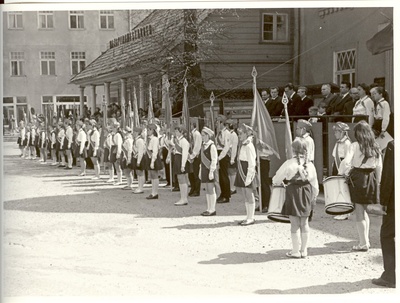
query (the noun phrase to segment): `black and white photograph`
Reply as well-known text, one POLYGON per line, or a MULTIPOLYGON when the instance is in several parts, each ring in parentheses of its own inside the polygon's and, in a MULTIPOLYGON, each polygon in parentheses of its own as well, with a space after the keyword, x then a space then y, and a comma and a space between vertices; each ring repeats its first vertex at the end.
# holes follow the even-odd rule
POLYGON ((399 293, 396 287, 395 198, 395 133, 398 128, 395 114, 398 74, 394 67, 397 60, 394 43, 398 38, 394 20, 399 8, 395 1, 147 1, 27 2, 7 1, 1 5, 2 74, 1 99, 2 130, 0 155, 1 231, 1 302, 115 302, 199 300, 263 301, 268 300, 288 301, 353 300, 364 302, 393 301, 399 293))

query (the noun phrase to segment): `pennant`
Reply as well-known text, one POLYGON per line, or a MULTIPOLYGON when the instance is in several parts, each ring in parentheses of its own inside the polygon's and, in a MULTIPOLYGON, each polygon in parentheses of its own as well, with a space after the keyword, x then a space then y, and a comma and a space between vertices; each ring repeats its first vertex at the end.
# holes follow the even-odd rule
POLYGON ((292 157, 292 146, 291 148, 292 140, 292 136, 289 118, 287 107, 287 105, 289 101, 285 93, 284 95, 283 93, 282 102, 284 104, 285 118, 286 129, 285 134, 285 147, 286 159, 291 159, 292 157))
POLYGON ((136 95, 136 88, 134 85, 133 94, 133 127, 138 127, 140 126, 140 122, 138 110, 138 101, 136 95))
POLYGON ((269 114, 265 106, 259 93, 256 88, 256 83, 257 82, 253 81, 253 88, 254 98, 252 115, 251 122, 251 126, 256 134, 259 144, 257 144, 257 148, 263 150, 268 150, 272 151, 275 156, 280 160, 280 157, 273 124, 269 114))
POLYGON ((149 86, 149 103, 147 119, 148 119, 148 124, 152 123, 154 119, 153 103, 152 100, 152 88, 150 83, 149 86))
POLYGON ((190 118, 188 104, 187 93, 187 89, 188 83, 186 78, 185 77, 184 84, 184 93, 182 111, 182 119, 183 123, 182 124, 186 126, 188 137, 190 133, 190 118))

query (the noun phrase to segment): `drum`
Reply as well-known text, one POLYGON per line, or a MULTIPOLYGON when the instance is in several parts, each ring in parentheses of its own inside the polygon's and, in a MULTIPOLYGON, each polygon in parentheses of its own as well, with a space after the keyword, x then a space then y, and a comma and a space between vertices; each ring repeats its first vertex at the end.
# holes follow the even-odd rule
POLYGON ((285 202, 285 196, 286 190, 284 186, 273 186, 272 189, 269 204, 267 216, 270 220, 283 223, 290 223, 289 216, 285 215, 282 215, 281 211, 282 213, 283 206, 285 202))
POLYGON ((354 210, 354 206, 351 201, 349 188, 344 176, 332 176, 323 180, 324 191, 325 203, 325 213, 332 215, 338 215, 350 213, 354 210))

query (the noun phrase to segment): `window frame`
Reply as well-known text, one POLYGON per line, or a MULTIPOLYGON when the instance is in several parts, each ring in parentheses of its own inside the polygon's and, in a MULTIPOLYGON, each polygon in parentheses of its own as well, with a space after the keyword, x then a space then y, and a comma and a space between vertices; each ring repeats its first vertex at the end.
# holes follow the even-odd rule
POLYGON ((20 77, 25 76, 25 59, 24 52, 22 51, 17 51, 15 52, 10 52, 10 76, 13 77, 20 77), (16 62, 17 66, 17 74, 14 75, 13 72, 13 62, 16 62), (17 55, 16 57, 18 57, 18 55, 16 54, 22 54, 22 58, 13 58, 13 54, 17 55))
POLYGON ((355 48, 351 48, 349 49, 341 50, 333 52, 333 82, 337 84, 339 84, 343 81, 347 81, 351 83, 352 86, 354 86, 356 82, 357 70, 357 49, 355 48), (353 58, 354 64, 353 68, 348 69, 338 70, 338 64, 339 54, 348 53, 350 52, 354 52, 353 58), (349 75, 349 79, 342 80, 344 75, 349 75))
POLYGON ((100 10, 99 13, 99 29, 104 30, 114 30, 115 28, 115 15, 113 10, 100 10), (105 17, 106 23, 106 27, 103 28, 102 25, 102 17, 105 17), (112 17, 113 28, 109 26, 110 23, 109 18, 112 17), (112 13, 107 13, 107 12, 111 12, 112 13))
POLYGON ((40 75, 43 76, 56 76, 56 61, 55 52, 53 51, 41 51, 39 55, 40 57, 40 75), (43 67, 42 63, 45 62, 46 62, 47 68, 47 72, 49 73, 45 74, 43 72, 43 67), (52 61, 54 64, 54 74, 51 74, 51 65, 52 61), (44 58, 46 55, 50 55, 48 54, 52 54, 54 55, 53 58, 44 58), (45 56, 43 56, 44 54, 45 56))
POLYGON ((75 10, 77 11, 69 11, 69 29, 74 30, 81 30, 85 29, 85 24, 84 20, 85 14, 83 10, 81 11, 75 10), (71 18, 74 17, 76 17, 76 23, 77 27, 72 27, 72 22, 71 18), (82 17, 82 25, 83 26, 79 27, 80 22, 79 21, 79 17, 82 17))
POLYGON ((290 41, 290 13, 288 12, 269 12, 263 11, 265 12, 261 12, 261 42, 264 43, 275 43, 282 44, 289 43, 290 41), (264 21, 264 15, 268 15, 273 17, 273 23, 272 21, 273 30, 272 32, 273 38, 272 40, 268 40, 264 39, 264 26, 265 22, 264 21), (286 20, 285 25, 286 25, 285 34, 286 39, 284 40, 276 40, 278 31, 277 28, 278 28, 277 23, 277 16, 285 16, 286 20))
POLYGON ((54 11, 38 11, 38 29, 44 30, 53 29, 55 28, 54 23, 54 11), (41 26, 41 17, 44 16, 45 18, 45 20, 46 26, 44 27, 41 26), (48 24, 49 24, 49 18, 50 16, 52 20, 52 24, 51 28, 48 24))
POLYGON ((86 68, 86 52, 82 51, 71 51, 70 54, 70 59, 71 75, 75 75, 78 74, 86 68), (73 66, 74 62, 77 62, 78 66, 78 72, 74 74, 74 70, 73 66), (76 56, 77 54, 77 58, 73 58, 74 53, 76 56), (83 61, 84 67, 82 68, 81 64, 83 61), (79 55, 82 55, 83 53, 83 58, 79 57, 79 55))
POLYGON ((12 11, 7 13, 7 21, 8 29, 19 30, 24 28, 23 25, 23 12, 21 11, 12 11), (11 26, 10 21, 10 17, 13 16, 14 18, 13 22, 17 23, 16 26, 11 26), (18 23, 18 19, 17 16, 21 16, 21 24, 19 27, 18 23))

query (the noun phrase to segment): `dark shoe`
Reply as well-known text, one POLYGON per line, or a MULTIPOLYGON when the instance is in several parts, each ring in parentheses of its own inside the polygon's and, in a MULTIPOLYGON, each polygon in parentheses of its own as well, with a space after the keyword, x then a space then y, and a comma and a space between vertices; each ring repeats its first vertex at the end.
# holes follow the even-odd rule
POLYGON ((230 192, 231 196, 232 195, 237 193, 237 191, 235 190, 231 191, 230 192))
POLYGON ((169 182, 168 183, 167 182, 165 186, 168 187, 171 185, 169 182))
POLYGON ((71 170, 73 168, 71 167, 66 167, 63 169, 71 170))
POLYGON ((206 211, 201 214, 203 216, 215 216, 216 215, 216 211, 212 212, 206 211))
POLYGON ((262 209, 262 213, 268 213, 268 207, 266 207, 262 209))
POLYGON ((67 166, 63 165, 58 165, 58 167, 62 167, 60 168, 64 167, 65 168, 67 166))
POLYGON ((260 211, 260 206, 256 206, 258 207, 255 207, 255 211, 260 211))
POLYGON ((175 187, 171 190, 174 192, 176 192, 180 191, 179 187, 175 187))
POLYGON ((152 195, 150 195, 147 197, 145 198, 148 199, 158 199, 158 194, 154 195, 150 194, 152 195))
POLYGON ((196 197, 201 195, 198 193, 192 193, 188 195, 191 197, 196 197))
POLYGON ((396 287, 394 283, 391 283, 381 278, 377 278, 379 279, 373 279, 371 280, 372 284, 376 285, 390 288, 394 288, 396 287))
POLYGON ((217 203, 228 203, 231 201, 229 199, 225 198, 220 198, 222 199, 217 199, 217 203))
POLYGON ((240 223, 240 225, 244 226, 251 225, 255 223, 255 219, 251 220, 245 220, 240 223))

